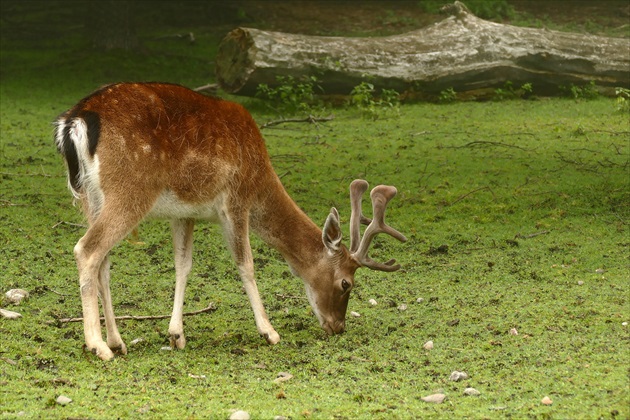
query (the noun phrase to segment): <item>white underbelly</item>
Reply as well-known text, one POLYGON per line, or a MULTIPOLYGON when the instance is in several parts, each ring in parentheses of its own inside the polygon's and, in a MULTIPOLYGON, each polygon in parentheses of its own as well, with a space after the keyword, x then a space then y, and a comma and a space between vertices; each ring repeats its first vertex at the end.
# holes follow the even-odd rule
POLYGON ((211 201, 202 203, 189 203, 181 200, 171 191, 164 191, 159 197, 146 217, 150 218, 171 219, 202 219, 218 222, 218 209, 222 208, 223 201, 220 196, 211 201))

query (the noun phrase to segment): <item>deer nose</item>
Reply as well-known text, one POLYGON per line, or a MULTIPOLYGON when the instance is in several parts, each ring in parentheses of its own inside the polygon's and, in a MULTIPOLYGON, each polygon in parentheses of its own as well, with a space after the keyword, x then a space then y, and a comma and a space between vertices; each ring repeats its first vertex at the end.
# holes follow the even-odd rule
POLYGON ((322 324, 323 329, 330 335, 339 334, 343 333, 345 330, 345 320, 341 320, 339 321, 328 321, 322 324))

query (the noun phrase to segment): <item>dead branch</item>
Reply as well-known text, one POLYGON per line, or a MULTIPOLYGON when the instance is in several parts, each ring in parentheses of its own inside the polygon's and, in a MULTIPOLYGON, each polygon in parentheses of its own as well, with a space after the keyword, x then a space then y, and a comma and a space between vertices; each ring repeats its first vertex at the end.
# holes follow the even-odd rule
POLYGON ((486 190, 488 191, 495 197, 494 193, 490 187, 486 186, 484 186, 471 191, 457 198, 456 200, 449 204, 449 206, 452 206, 460 201, 477 192, 486 190))
POLYGON ((276 296, 279 300, 283 301, 288 299, 297 300, 305 300, 306 298, 306 297, 283 294, 277 293, 276 296))
POLYGON ((550 231, 548 230, 543 230, 545 231, 536 232, 531 234, 525 235, 518 233, 515 235, 514 239, 520 238, 523 239, 528 239, 533 238, 538 236, 543 235, 550 233, 550 231))
POLYGON ((501 142, 487 141, 477 140, 479 141, 473 141, 460 146, 441 146, 441 148, 448 149, 459 149, 478 146, 500 146, 510 148, 514 148, 526 151, 532 150, 530 149, 524 148, 520 146, 515 145, 501 142))
POLYGON ((187 39, 190 43, 194 43, 196 41, 193 32, 190 32, 186 34, 176 34, 164 35, 156 37, 154 38, 157 39, 166 39, 170 38, 187 39))
POLYGON ((218 91, 218 87, 219 87, 217 83, 211 83, 213 84, 208 84, 192 89, 197 92, 208 91, 212 94, 214 94, 218 91))
POLYGON ((334 116, 331 115, 327 117, 314 117, 313 115, 309 115, 308 117, 300 119, 282 119, 278 120, 270 121, 261 125, 259 128, 262 129, 273 126, 285 123, 289 123, 293 122, 297 123, 306 122, 314 124, 321 122, 330 121, 334 119, 334 116))
MULTIPOLYGON (((118 316, 114 318, 117 320, 150 320, 167 319, 171 317, 171 315, 145 316, 140 316, 129 315, 125 316, 118 316)), ((208 312, 212 312, 217 309, 215 305, 211 302, 206 308, 200 310, 189 312, 184 313, 183 316, 192 316, 208 312)), ((48 323, 61 323, 82 322, 84 318, 80 317, 74 318, 64 318, 53 321, 48 323)), ((104 322, 104 317, 101 317, 100 320, 104 322)))
POLYGON ((61 221, 51 227, 51 229, 54 229, 61 225, 66 225, 74 227, 83 228, 87 228, 87 226, 83 224, 78 224, 69 222, 61 221))
POLYGON ((12 202, 8 200, 6 200, 2 199, 4 200, 0 200, 0 206, 5 207, 18 206, 22 206, 25 204, 17 204, 12 202))
POLYGON ((44 173, 14 173, 4 172, 0 172, 0 175, 5 176, 13 176, 17 177, 26 176, 39 176, 48 178, 52 177, 51 175, 44 173))

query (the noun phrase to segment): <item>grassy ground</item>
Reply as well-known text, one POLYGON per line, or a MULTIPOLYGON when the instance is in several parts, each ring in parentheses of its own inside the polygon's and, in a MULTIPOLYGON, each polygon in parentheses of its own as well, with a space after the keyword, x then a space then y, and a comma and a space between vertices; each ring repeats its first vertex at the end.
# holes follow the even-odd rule
MULTIPOLYGON (((440 105, 402 105, 399 116, 388 114, 372 122, 353 109, 334 109, 335 120, 317 125, 293 124, 263 130, 275 166, 290 193, 314 220, 322 223, 331 205, 339 207, 346 227, 349 215, 347 185, 356 177, 397 186, 400 192, 388 210, 388 220, 411 239, 405 244, 379 239, 374 258, 399 258, 404 269, 393 274, 360 271, 349 309, 362 315, 348 318, 348 333, 327 338, 308 308, 301 282, 293 278, 277 254, 254 239, 258 281, 268 312, 283 341, 272 348, 259 338, 235 268, 214 225, 200 223, 196 228, 194 266, 187 293, 186 310, 197 310, 215 301, 216 312, 186 318, 187 348, 183 351, 165 351, 168 320, 123 321, 119 324, 130 353, 105 364, 82 350, 83 335, 80 323, 58 324, 55 319, 80 315, 81 309, 72 248, 82 233, 81 217, 71 203, 60 158, 53 149, 51 120, 101 83, 122 80, 167 80, 194 87, 211 81, 210 61, 219 37, 212 31, 197 30, 197 46, 146 38, 147 52, 95 54, 69 34, 61 41, 8 36, 3 27, 0 98, 0 291, 21 287, 32 295, 18 307, 7 306, 23 315, 19 320, 0 320, 0 417, 48 418, 225 418, 235 409, 247 410, 254 418, 361 418, 629 418, 629 333, 630 309, 628 301, 629 133, 628 115, 616 112, 613 99, 578 100, 548 99, 440 105), (441 405, 422 402, 420 397, 439 392, 449 395, 441 405), (452 370, 466 371, 470 378, 459 383, 448 380, 452 370), (273 382, 279 372, 290 372, 294 378, 282 383, 273 382), (59 394, 74 400, 66 407, 54 403, 59 394), (475 397, 462 394, 467 386, 482 392, 475 397), (546 395, 554 401, 549 407, 540 403, 546 395), (427 340, 435 342, 432 350, 422 349, 427 340)), ((168 223, 151 221, 141 225, 139 241, 125 241, 113 251, 112 286, 117 315, 154 315, 170 313, 174 282, 168 223)), ((245 100, 260 123, 278 118, 254 101, 245 100)))

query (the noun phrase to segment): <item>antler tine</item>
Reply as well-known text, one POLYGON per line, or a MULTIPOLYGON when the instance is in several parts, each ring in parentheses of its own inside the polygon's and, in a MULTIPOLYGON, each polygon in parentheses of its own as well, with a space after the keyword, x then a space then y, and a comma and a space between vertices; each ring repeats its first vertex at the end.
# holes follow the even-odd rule
POLYGON ((362 196, 368 188, 368 183, 364 180, 356 179, 350 185, 351 212, 350 225, 350 252, 355 252, 359 247, 361 239, 360 234, 360 223, 368 224, 372 221, 362 214, 362 196))
POLYGON ((379 185, 372 190, 370 195, 373 207, 373 220, 365 231, 363 236, 357 249, 353 254, 356 260, 363 266, 373 269, 383 271, 395 271, 399 269, 401 265, 394 265, 395 260, 393 259, 385 263, 378 263, 369 258, 367 254, 373 238, 379 233, 386 233, 402 242, 407 240, 403 234, 392 228, 385 223, 384 217, 387 204, 397 193, 396 187, 391 186, 379 185))

